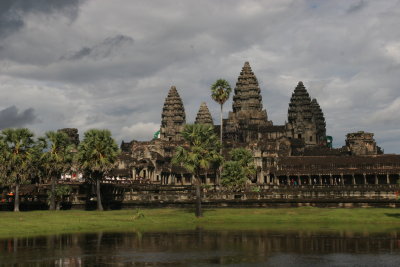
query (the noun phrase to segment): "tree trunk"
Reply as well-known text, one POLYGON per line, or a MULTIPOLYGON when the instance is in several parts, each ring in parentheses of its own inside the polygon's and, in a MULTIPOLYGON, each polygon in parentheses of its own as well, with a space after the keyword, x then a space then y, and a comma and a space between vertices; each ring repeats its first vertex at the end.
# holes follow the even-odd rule
POLYGON ((201 186, 200 188, 201 183, 199 178, 197 176, 196 179, 196 202, 195 213, 196 217, 202 217, 201 199, 201 186))
MULTIPOLYGON (((220 154, 222 157, 223 149, 223 104, 220 104, 220 138, 221 147, 220 150, 220 154)), ((220 165, 217 172, 215 184, 218 185, 220 184, 220 178, 222 170, 220 165)))
POLYGON ((102 211, 103 211, 103 207, 101 202, 101 198, 100 183, 100 178, 99 176, 96 180, 96 186, 97 202, 97 210, 102 211))
POLYGON ((56 209, 58 212, 61 208, 61 201, 57 201, 56 205, 56 209))
POLYGON ((220 117, 220 140, 221 144, 220 153, 222 156, 223 140, 223 104, 221 104, 220 117))
POLYGON ((18 180, 15 186, 15 191, 14 206, 14 212, 19 212, 19 206, 20 202, 19 195, 19 189, 20 185, 18 180))
POLYGON ((50 210, 54 210, 56 209, 55 198, 55 178, 53 174, 51 177, 51 189, 50 206, 50 210))

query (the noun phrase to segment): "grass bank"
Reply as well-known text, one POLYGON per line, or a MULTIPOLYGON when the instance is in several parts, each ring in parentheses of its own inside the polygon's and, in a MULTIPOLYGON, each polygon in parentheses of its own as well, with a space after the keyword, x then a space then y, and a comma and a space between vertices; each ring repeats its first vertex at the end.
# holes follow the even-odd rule
POLYGON ((15 213, 11 212, 0 212, 1 225, 0 230, 0 238, 54 234, 102 231, 165 231, 190 230, 199 227, 211 230, 275 230, 280 231, 295 230, 336 231, 340 230, 378 232, 396 229, 400 231, 400 210, 396 209, 369 208, 357 209, 335 209, 303 207, 299 208, 283 208, 275 209, 257 208, 235 209, 210 209, 204 210, 204 218, 195 218, 193 211, 185 209, 151 209, 107 211, 103 212, 74 210, 68 211, 36 211, 15 213))

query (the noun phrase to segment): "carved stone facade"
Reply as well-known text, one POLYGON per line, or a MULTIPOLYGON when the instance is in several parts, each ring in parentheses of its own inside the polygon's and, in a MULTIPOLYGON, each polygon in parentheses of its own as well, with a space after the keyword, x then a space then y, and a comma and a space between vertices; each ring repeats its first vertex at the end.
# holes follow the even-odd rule
POLYGON ((163 109, 162 111, 161 120, 160 139, 168 141, 177 141, 181 140, 180 132, 182 131, 184 126, 186 122, 186 118, 185 111, 182 100, 175 86, 172 86, 169 91, 168 95, 165 100, 163 109))
POLYGON ((212 117, 210 112, 205 102, 202 102, 199 110, 196 117, 195 122, 197 124, 207 124, 214 125, 212 117))
MULTIPOLYGON (((261 92, 258 81, 248 62, 245 62, 234 89, 232 109, 229 113, 228 118, 223 120, 224 144, 224 155, 227 155, 230 149, 243 146, 252 152, 257 170, 257 174, 252 181, 259 184, 272 184, 289 183, 295 176, 299 183, 303 180, 303 184, 317 179, 319 183, 327 179, 331 182, 334 178, 349 179, 363 175, 367 183, 367 175, 374 175, 361 168, 363 160, 368 156, 370 161, 377 162, 376 166, 392 166, 383 173, 387 174, 400 173, 400 164, 395 165, 396 160, 400 161, 400 156, 395 155, 391 157, 377 157, 381 152, 373 139, 373 134, 360 132, 347 135, 346 146, 337 149, 327 148, 326 122, 321 108, 316 99, 312 99, 302 81, 296 85, 289 102, 287 123, 280 125, 274 125, 268 119, 267 112, 263 107, 261 92), (325 172, 328 165, 338 170, 325 172), (335 162, 341 163, 336 168, 335 162)), ((169 184, 192 184, 192 175, 180 167, 174 166, 170 163, 176 147, 185 144, 180 134, 186 122, 186 118, 184 106, 176 88, 172 86, 165 101, 161 116, 160 137, 147 142, 134 141, 120 144, 123 154, 120 159, 126 163, 120 165, 127 169, 134 179, 144 179, 152 183, 169 184)), ((214 124, 206 103, 202 103, 194 123, 214 124)), ((217 170, 211 169, 201 175, 202 181, 206 183, 214 183, 217 170)), ((215 132, 219 134, 220 125, 215 125, 215 132)), ((347 185, 353 183, 346 180, 347 185)))
POLYGON ((359 132, 347 134, 346 139, 346 145, 349 149, 352 155, 360 156, 365 155, 376 155, 380 149, 376 144, 376 143, 373 137, 375 135, 372 133, 368 133, 363 131, 359 131, 359 132))

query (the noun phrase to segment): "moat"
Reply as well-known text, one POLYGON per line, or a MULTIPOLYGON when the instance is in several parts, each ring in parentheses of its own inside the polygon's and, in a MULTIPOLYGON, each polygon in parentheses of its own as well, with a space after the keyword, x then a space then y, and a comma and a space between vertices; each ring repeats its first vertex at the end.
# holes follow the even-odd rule
POLYGON ((130 265, 147 266, 210 266, 222 264, 229 266, 294 266, 360 266, 395 266, 400 256, 400 230, 396 229, 384 232, 374 232, 362 231, 358 232, 330 230, 302 230, 300 225, 298 230, 271 231, 267 229, 246 231, 213 231, 198 229, 191 231, 159 232, 119 232, 111 233, 103 232, 80 234, 56 235, 28 238, 16 238, 0 239, 0 263, 8 265, 34 265, 79 266, 112 265, 126 266, 130 265))

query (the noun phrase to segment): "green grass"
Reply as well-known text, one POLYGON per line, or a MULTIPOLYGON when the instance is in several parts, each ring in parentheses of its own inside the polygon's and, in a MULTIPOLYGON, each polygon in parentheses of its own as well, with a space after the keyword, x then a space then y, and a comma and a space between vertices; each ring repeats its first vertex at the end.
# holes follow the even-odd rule
POLYGON ((151 209, 107 211, 103 212, 74 210, 66 211, 36 211, 15 213, 11 212, 0 212, 0 238, 54 234, 102 231, 169 231, 190 230, 200 227, 211 230, 276 230, 280 231, 297 230, 336 231, 340 230, 378 232, 400 229, 400 210, 396 209, 370 208, 342 209, 303 207, 299 208, 263 208, 231 209, 225 208, 204 210, 204 218, 195 218, 193 211, 185 209, 151 209))

